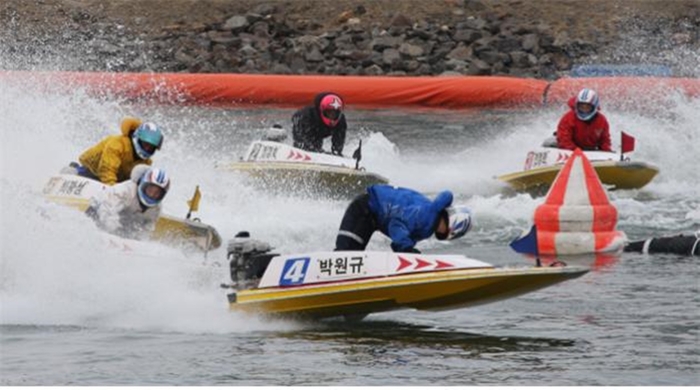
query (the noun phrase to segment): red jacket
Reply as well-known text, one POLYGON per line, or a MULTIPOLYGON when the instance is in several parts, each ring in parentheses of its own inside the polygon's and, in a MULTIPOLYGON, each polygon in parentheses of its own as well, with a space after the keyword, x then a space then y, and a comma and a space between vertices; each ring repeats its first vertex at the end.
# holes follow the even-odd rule
POLYGON ((600 111, 589 121, 582 121, 576 117, 575 108, 575 99, 573 96, 568 103, 571 108, 561 119, 558 125, 556 134, 559 148, 573 150, 578 147, 584 150, 591 150, 612 151, 610 138, 609 127, 606 117, 600 111))

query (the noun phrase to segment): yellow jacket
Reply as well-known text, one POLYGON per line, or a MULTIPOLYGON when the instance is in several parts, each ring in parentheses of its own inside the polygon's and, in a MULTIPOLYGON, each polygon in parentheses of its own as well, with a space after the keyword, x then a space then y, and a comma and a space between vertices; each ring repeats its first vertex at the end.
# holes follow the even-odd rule
POLYGON ((106 137, 96 145, 83 152, 79 158, 80 163, 96 176, 105 184, 111 185, 130 179, 131 171, 135 165, 142 164, 151 165, 151 159, 141 160, 135 155, 131 138, 132 132, 143 122, 137 118, 126 117, 121 124, 121 135, 114 135, 106 137))

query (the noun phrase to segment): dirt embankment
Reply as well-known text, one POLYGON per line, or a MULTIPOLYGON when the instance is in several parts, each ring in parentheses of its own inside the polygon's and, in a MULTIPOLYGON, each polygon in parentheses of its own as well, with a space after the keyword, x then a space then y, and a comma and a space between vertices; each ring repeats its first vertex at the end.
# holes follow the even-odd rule
POLYGON ((306 74, 413 75, 465 74, 555 78, 567 74, 575 64, 598 63, 658 65, 670 66, 677 75, 698 77, 700 73, 700 4, 697 0, 593 0, 584 2, 568 0, 521 1, 517 0, 443 0, 429 1, 407 0, 289 0, 285 1, 221 0, 129 0, 105 2, 98 0, 4 0, 0 6, 0 69, 58 69, 65 70, 306 74))

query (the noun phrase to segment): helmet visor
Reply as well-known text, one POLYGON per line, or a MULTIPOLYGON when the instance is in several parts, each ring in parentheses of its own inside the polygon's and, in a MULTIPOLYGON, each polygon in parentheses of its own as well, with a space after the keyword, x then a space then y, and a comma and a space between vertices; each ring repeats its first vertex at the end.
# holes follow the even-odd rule
POLYGON ((138 142, 140 147, 150 155, 151 155, 156 152, 157 146, 139 139, 138 142))
POLYGON ((577 106, 577 110, 582 113, 584 114, 588 114, 594 111, 594 107, 592 104, 588 103, 578 103, 577 106))
POLYGON ((336 120, 340 117, 341 113, 341 110, 330 107, 324 109, 322 113, 325 118, 332 120, 336 120))
POLYGON ((444 211, 439 214, 435 229, 435 237, 439 240, 443 240, 447 239, 449 232, 449 218, 447 212, 444 211))
POLYGON ((145 183, 143 187, 143 191, 147 197, 155 201, 159 201, 163 199, 165 195, 165 190, 161 187, 155 184, 151 183, 145 183))

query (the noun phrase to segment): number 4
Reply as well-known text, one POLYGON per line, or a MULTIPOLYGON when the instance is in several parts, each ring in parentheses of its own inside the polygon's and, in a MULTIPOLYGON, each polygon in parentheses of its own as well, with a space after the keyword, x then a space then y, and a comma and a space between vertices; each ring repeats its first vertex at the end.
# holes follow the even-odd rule
POLYGON ((307 272, 310 260, 310 257, 289 259, 287 259, 283 267, 282 273, 279 284, 283 286, 295 285, 302 284, 307 272))

